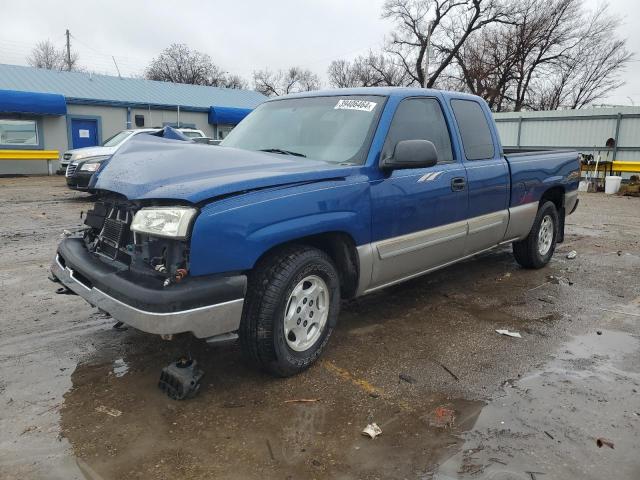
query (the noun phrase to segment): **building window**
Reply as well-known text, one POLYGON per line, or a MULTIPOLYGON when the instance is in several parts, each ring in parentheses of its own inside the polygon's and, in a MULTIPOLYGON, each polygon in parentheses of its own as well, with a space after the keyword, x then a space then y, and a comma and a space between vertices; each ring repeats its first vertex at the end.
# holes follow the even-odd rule
POLYGON ((6 147, 35 146, 39 146, 37 122, 36 120, 12 119, 0 118, 0 146, 6 147))
POLYGON ((144 127, 145 123, 144 115, 137 115, 136 113, 135 118, 135 126, 138 127, 144 127))
POLYGON ((231 131, 231 130, 235 127, 230 125, 226 126, 223 126, 219 125, 217 129, 217 139, 220 140, 224 139, 231 131))

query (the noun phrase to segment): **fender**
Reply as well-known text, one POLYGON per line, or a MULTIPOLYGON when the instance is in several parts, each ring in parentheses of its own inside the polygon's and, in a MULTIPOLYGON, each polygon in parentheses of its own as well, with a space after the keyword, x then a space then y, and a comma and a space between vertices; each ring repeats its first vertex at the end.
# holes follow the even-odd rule
POLYGON ((365 176, 356 175, 349 180, 322 182, 269 191, 256 192, 219 202, 214 202, 203 207, 193 226, 190 256, 190 274, 194 276, 228 272, 237 272, 250 270, 264 253, 276 246, 308 236, 332 232, 340 232, 349 235, 357 246, 370 242, 371 228, 371 217, 369 195, 369 184, 365 176))

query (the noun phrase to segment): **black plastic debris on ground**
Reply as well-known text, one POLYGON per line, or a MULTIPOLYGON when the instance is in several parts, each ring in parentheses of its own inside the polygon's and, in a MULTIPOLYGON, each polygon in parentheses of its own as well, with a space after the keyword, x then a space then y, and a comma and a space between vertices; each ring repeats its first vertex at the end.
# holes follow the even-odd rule
POLYGON ((171 398, 177 400, 181 400, 194 397, 198 392, 200 388, 200 381, 205 373, 197 367, 197 361, 182 359, 172 363, 162 369, 158 386, 164 392, 171 398))

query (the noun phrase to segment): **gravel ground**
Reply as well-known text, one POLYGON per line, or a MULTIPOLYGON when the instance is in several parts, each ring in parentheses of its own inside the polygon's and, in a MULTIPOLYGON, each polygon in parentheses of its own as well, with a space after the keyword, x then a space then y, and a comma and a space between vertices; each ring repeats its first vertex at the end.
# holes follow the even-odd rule
POLYGON ((89 208, 92 198, 67 190, 61 177, 0 178, 0 282, 3 294, 0 312, 0 478, 105 478, 338 478, 635 479, 640 478, 640 325, 640 199, 581 193, 579 210, 567 220, 566 243, 559 245, 550 266, 536 272, 520 269, 507 246, 435 273, 344 304, 337 329, 319 363, 294 379, 273 379, 243 365, 236 345, 213 347, 184 335, 170 342, 130 329, 123 332, 111 329, 113 323, 75 296, 57 295, 46 274, 62 230, 81 225, 80 212, 89 208), (171 401, 157 387, 160 368, 188 351, 199 360, 206 374, 198 397, 184 402, 171 401), (384 433, 374 441, 359 434, 369 422, 377 422, 384 433), (497 335, 498 327, 520 332, 522 339, 497 335), (595 444, 600 437, 613 441, 615 449, 595 444), (565 258, 570 249, 579 252, 574 260, 565 258))

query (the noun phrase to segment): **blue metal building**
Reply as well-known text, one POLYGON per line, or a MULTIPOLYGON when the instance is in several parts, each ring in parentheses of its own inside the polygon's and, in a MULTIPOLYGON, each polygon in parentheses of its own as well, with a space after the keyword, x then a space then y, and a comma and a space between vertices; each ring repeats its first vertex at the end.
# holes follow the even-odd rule
POLYGON ((21 66, 0 64, 0 174, 37 173, 46 174, 57 168, 56 159, 67 149, 101 144, 106 139, 123 129, 162 126, 168 125, 198 128, 208 136, 219 139, 224 137, 245 115, 267 98, 255 91, 171 83, 132 78, 125 78, 81 72, 65 72, 21 66))

